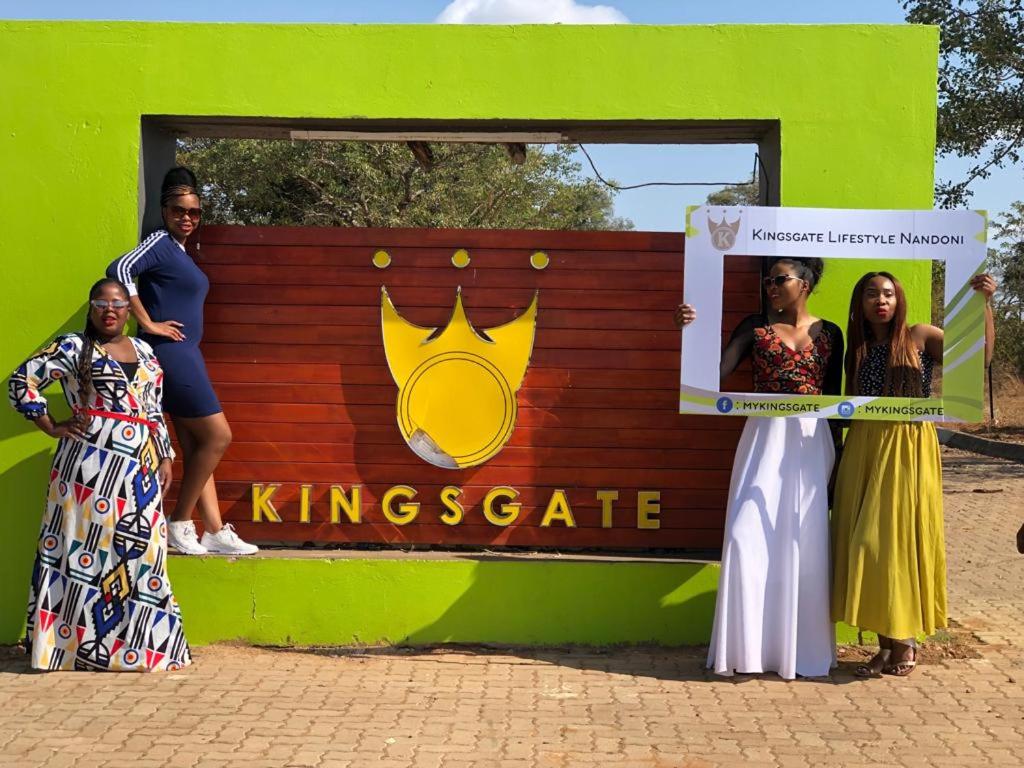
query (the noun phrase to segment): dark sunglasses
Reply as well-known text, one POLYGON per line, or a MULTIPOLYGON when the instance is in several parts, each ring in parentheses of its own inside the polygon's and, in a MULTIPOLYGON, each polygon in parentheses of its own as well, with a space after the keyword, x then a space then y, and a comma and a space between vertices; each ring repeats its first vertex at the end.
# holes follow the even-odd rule
POLYGON ((173 217, 179 219, 187 216, 191 219, 198 220, 201 218, 202 213, 200 208, 186 208, 178 205, 168 206, 168 207, 173 217))
POLYGON ((782 274, 783 275, 777 275, 773 277, 764 277, 763 282, 766 289, 774 285, 776 287, 781 287, 789 280, 801 279, 795 276, 782 274))
POLYGON ((129 301, 123 300, 115 300, 111 301, 100 299, 94 299, 89 302, 92 307, 99 310, 106 310, 108 307, 119 310, 129 307, 129 301))

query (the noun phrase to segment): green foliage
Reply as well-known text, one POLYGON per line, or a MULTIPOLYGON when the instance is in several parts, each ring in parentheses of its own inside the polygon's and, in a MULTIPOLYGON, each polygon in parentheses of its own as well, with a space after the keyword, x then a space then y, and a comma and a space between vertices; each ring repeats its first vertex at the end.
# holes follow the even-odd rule
POLYGON ((431 144, 434 163, 430 171, 423 170, 406 144, 354 142, 210 139, 188 139, 180 144, 178 161, 193 168, 204 187, 204 201, 211 223, 361 227, 422 227, 540 229, 632 229, 632 222, 614 216, 612 192, 597 182, 583 177, 571 147, 529 147, 525 164, 513 165, 503 146, 478 144, 431 144))
POLYGON ((902 4, 907 13, 907 22, 936 25, 941 28, 937 147, 939 154, 973 158, 975 162, 962 180, 941 180, 936 186, 936 201, 942 207, 964 207, 971 196, 970 184, 977 179, 987 178, 992 168, 1019 162, 1024 144, 1024 3, 1019 0, 905 0, 902 4))
POLYGON ((1001 283, 994 302, 994 310, 997 334, 996 347, 994 359, 1004 372, 1019 377, 1024 377, 1024 202, 1016 202, 1011 205, 1011 209, 994 222, 993 233, 996 239, 1003 244, 989 253, 992 270, 998 277, 1001 283))
POLYGON ((709 194, 706 200, 707 204, 719 206, 759 206, 759 182, 755 179, 748 183, 728 186, 718 191, 709 194))

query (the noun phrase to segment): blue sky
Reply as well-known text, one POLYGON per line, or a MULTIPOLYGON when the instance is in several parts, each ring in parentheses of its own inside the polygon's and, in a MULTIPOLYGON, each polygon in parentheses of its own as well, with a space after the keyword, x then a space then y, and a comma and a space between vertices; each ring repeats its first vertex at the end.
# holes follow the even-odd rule
MULTIPOLYGON (((287 2, 260 0, 177 0, 171 3, 149 3, 108 0, 102 3, 65 0, 45 1, 0 0, 0 19, 119 19, 130 20, 359 23, 432 23, 445 13, 452 19, 471 21, 506 20, 569 21, 625 20, 643 24, 744 23, 903 23, 903 11, 898 0, 819 1, 799 0, 784 3, 753 0, 676 0, 672 2, 652 0, 605 0, 599 4, 562 0, 453 0, 402 0, 291 0, 287 2)), ((745 180, 753 165, 753 146, 596 146, 589 148, 602 174, 626 185, 648 181, 745 180)), ((702 201, 708 188, 650 188, 620 193, 616 200, 616 214, 632 219, 639 229, 681 230, 684 206, 702 201)), ((987 209, 993 215, 1008 209, 1010 202, 1024 197, 1021 166, 997 170, 990 179, 975 183, 971 207, 987 209)), ((968 167, 968 161, 952 158, 938 162, 937 177, 953 177, 968 167)))

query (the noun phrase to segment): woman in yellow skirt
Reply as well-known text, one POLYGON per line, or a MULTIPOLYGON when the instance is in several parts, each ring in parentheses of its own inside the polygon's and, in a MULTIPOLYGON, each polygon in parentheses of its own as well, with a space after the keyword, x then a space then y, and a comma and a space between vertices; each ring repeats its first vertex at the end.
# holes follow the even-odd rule
MULTIPOLYGON (((833 563, 832 619, 878 633, 879 652, 856 671, 859 676, 908 675, 916 665, 916 637, 946 626, 946 573, 942 505, 941 464, 936 430, 931 422, 896 422, 854 421, 849 431, 836 481, 832 526, 833 563)), ((886 272, 871 272, 860 278, 852 293, 845 365, 848 396, 929 397, 934 361, 942 359, 943 330, 929 324, 906 325, 906 298, 898 279, 886 272)), ((997 285, 989 274, 973 277, 971 286, 986 297, 986 366, 990 361, 994 340, 994 328, 990 302, 997 285)))

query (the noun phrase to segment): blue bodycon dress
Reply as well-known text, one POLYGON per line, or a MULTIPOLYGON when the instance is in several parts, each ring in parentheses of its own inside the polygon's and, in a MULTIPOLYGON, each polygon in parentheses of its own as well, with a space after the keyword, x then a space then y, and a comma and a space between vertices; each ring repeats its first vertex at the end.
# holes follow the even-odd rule
POLYGON ((165 412, 178 417, 204 417, 221 412, 222 408, 211 384, 199 346, 203 330, 203 306, 209 287, 208 279, 182 247, 162 228, 149 236, 136 248, 112 262, 107 270, 107 275, 124 283, 132 296, 137 294, 154 322, 174 320, 182 323, 183 342, 146 334, 139 334, 154 350, 164 371, 163 403, 165 412))

